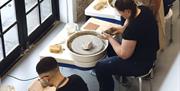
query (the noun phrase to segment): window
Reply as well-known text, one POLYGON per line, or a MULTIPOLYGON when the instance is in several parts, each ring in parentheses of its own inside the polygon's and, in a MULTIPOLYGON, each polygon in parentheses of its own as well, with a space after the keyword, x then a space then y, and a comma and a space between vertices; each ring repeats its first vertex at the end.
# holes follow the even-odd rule
POLYGON ((59 0, 0 0, 0 69, 1 69, 0 73, 0 77, 14 64, 17 62, 17 58, 35 41, 42 36, 47 32, 49 27, 57 20, 58 20, 59 6, 59 0))

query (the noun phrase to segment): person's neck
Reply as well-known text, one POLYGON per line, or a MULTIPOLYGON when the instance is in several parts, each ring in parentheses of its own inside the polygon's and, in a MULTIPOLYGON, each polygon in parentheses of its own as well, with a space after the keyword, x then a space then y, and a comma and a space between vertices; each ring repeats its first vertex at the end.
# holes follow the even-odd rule
POLYGON ((60 85, 60 84, 65 78, 63 75, 59 74, 53 78, 55 80, 52 81, 54 86, 57 87, 60 85))
POLYGON ((53 84, 56 88, 63 87, 65 84, 66 86, 66 84, 69 80, 69 79, 60 74, 58 74, 54 80, 53 83, 55 84, 53 84))
POLYGON ((139 17, 140 12, 141 14, 141 9, 137 8, 136 18, 138 15, 139 17))

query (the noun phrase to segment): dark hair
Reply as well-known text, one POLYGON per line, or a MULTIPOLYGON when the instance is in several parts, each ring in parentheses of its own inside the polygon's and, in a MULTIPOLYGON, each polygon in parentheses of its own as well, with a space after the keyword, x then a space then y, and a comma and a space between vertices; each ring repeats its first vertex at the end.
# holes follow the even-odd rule
POLYGON ((115 4, 115 8, 119 11, 123 11, 127 9, 130 9, 131 11, 131 15, 129 19, 129 23, 131 23, 134 19, 136 16, 137 10, 137 6, 135 2, 133 1, 135 0, 116 0, 115 4))
POLYGON ((58 68, 58 64, 54 58, 52 57, 44 57, 46 58, 42 58, 38 63, 36 66, 36 70, 38 74, 40 74, 48 72, 56 68, 58 68))

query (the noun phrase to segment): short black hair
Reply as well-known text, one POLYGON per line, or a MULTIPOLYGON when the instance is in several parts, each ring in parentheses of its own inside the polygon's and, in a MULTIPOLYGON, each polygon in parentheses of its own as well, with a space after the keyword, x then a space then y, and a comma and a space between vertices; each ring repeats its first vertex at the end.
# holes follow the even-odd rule
POLYGON ((50 71, 56 68, 58 68, 58 64, 55 58, 51 57, 45 57, 41 59, 36 66, 36 72, 39 74, 45 73, 50 71))

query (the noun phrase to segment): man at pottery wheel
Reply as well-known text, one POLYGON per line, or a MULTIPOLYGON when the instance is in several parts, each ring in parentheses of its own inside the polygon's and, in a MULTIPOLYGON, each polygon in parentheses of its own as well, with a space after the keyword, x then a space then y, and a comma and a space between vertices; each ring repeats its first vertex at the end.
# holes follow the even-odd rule
POLYGON ((110 45, 107 52, 108 57, 101 61, 96 64, 95 68, 96 76, 100 86, 99 91, 114 91, 114 82, 112 76, 112 75, 129 76, 139 76, 148 73, 148 71, 152 68, 153 64, 153 63, 156 59, 156 54, 159 48, 158 32, 158 28, 157 23, 155 17, 150 9, 144 6, 139 6, 139 7, 135 4, 134 0, 116 0, 115 4, 114 6, 121 16, 125 18, 128 22, 126 27, 124 31, 123 32, 122 31, 122 29, 117 29, 113 31, 115 32, 122 32, 122 40, 121 44, 113 38, 111 34, 106 33, 103 33, 103 37, 109 41, 110 45))

